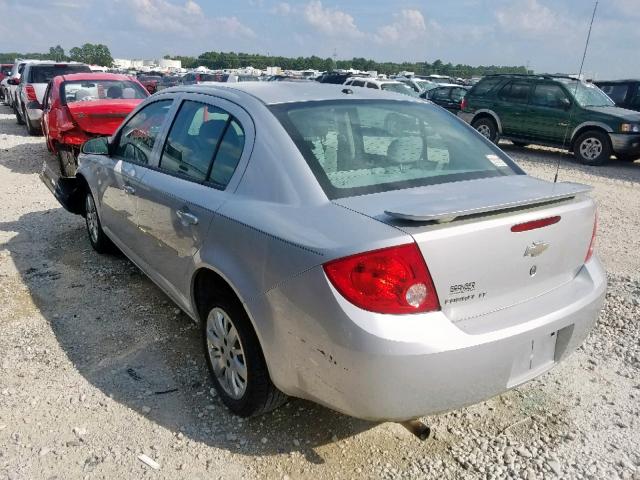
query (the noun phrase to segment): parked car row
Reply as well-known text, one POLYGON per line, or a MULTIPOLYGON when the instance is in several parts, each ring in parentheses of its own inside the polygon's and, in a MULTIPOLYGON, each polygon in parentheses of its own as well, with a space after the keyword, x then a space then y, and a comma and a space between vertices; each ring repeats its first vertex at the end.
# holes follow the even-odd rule
MULTIPOLYGON (((89 242, 99 254, 117 246, 200 325, 203 349, 218 396, 231 411, 245 417, 278 408, 288 395, 313 400, 343 413, 370 420, 406 420, 478 402, 535 378, 563 360, 584 341, 598 315, 605 294, 606 275, 594 254, 595 206, 586 186, 570 183, 551 183, 528 176, 493 143, 445 110, 421 99, 406 83, 366 79, 363 89, 354 85, 355 77, 349 86, 311 82, 209 83, 164 89, 141 101, 111 136, 92 138, 83 144, 75 175, 62 179, 42 178, 67 210, 84 216, 89 242)), ((111 101, 112 93, 145 90, 130 78, 83 81, 82 74, 54 77, 49 105, 70 114, 63 125, 107 122, 98 108, 82 110, 85 89, 97 101, 111 101)))

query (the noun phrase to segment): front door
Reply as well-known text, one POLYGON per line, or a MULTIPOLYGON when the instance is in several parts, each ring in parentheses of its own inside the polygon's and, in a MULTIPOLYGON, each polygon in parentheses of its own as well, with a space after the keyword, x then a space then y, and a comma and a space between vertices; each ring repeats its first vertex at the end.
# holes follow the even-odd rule
POLYGON ((100 187, 99 197, 101 218, 104 229, 120 248, 137 259, 139 254, 136 244, 138 236, 137 221, 137 200, 142 191, 143 187, 140 181, 148 171, 148 167, 152 160, 156 140, 166 121, 173 101, 168 99, 150 103, 135 114, 119 132, 114 142, 112 155, 106 163, 101 177, 103 181, 100 187))
POLYGON ((538 83, 535 87, 532 93, 528 112, 528 116, 531 130, 533 137, 539 141, 557 144, 562 144, 570 141, 570 138, 573 127, 570 123, 572 118, 571 109, 572 103, 568 96, 560 85, 552 83, 538 83))
POLYGON ((152 265, 158 281, 181 303, 188 306, 190 302, 190 279, 187 274, 193 267, 193 258, 203 244, 215 213, 229 197, 228 187, 236 167, 245 149, 247 125, 251 122, 246 112, 233 104, 217 98, 214 105, 212 97, 195 94, 186 94, 181 104, 162 148, 158 167, 145 175, 142 180, 145 195, 139 197, 138 220, 143 243, 141 250, 145 262, 152 265))

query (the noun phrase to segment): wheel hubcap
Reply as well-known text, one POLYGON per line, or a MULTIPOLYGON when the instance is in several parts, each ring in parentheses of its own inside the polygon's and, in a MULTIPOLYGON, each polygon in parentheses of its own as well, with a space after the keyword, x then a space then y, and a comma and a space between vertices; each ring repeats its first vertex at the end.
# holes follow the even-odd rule
POLYGON ((216 307, 210 313, 207 319, 206 329, 207 341, 207 352, 217 380, 226 393, 234 399, 239 399, 244 395, 247 385, 247 370, 244 350, 236 329, 227 313, 220 308, 216 307))
POLYGON ((87 195, 86 200, 86 220, 87 226, 91 240, 96 244, 98 240, 98 220, 97 213, 93 199, 91 195, 87 195))
POLYGON ((488 125, 483 125, 485 124, 477 126, 477 130, 478 132, 485 137, 490 139, 491 135, 491 130, 488 125))
POLYGON ((601 142, 596 138, 586 138, 580 145, 580 153, 582 157, 589 160, 593 160, 599 157, 603 150, 603 146, 601 142))

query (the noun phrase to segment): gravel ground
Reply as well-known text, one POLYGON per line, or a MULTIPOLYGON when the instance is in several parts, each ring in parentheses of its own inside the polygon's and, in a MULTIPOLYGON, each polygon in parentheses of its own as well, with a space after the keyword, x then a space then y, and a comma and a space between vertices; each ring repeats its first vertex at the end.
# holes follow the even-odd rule
POLYGON ((600 168, 582 167, 557 150, 504 147, 530 174, 553 179, 556 161, 561 163, 560 179, 593 184, 600 214, 598 251, 609 272, 609 293, 598 325, 582 348, 557 368, 533 382, 470 408, 424 419, 433 429, 432 438, 422 443, 395 423, 374 424, 346 417, 305 401, 293 400, 274 413, 243 422, 229 415, 212 392, 200 346, 198 329, 124 257, 94 255, 85 236, 83 220, 62 210, 37 175, 47 154, 42 137, 27 137, 6 107, 0 107, 0 404, 0 479, 258 478, 321 479, 348 478, 541 478, 640 479, 640 220, 640 163, 616 163, 600 168))

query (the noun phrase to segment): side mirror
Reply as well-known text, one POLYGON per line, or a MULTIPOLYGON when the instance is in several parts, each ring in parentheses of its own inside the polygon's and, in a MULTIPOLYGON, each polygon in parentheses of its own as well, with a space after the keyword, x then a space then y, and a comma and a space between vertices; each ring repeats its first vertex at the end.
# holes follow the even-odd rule
POLYGON ((560 103, 561 103, 561 107, 565 110, 569 110, 571 108, 571 104, 572 105, 570 100, 566 98, 563 98, 560 103))
POLYGON ((10 85, 16 86, 19 85, 20 81, 20 79, 15 77, 11 77, 13 78, 8 79, 7 83, 10 85))
POLYGON ((81 149, 82 153, 96 155, 109 155, 110 149, 109 141, 108 137, 98 137, 89 140, 84 143, 81 149))

